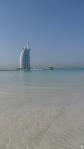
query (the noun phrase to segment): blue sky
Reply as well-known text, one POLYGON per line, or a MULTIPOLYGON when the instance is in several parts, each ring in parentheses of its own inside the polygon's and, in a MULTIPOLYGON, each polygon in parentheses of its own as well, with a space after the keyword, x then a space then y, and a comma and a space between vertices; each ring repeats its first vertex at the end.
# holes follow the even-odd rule
POLYGON ((53 64, 59 66, 84 66, 84 12, 84 0, 0 0, 0 67, 5 67, 18 66, 19 57, 20 51, 20 49, 26 45, 27 40, 31 41, 30 42, 30 45, 32 49, 31 54, 31 65, 51 65, 53 64))

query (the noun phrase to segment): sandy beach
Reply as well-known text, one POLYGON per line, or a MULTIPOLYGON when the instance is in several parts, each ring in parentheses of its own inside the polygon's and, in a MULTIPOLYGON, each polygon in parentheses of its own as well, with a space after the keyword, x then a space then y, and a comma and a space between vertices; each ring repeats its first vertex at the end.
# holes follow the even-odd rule
POLYGON ((12 89, 10 92, 6 90, 5 92, 3 91, 0 92, 0 149, 79 149, 80 147, 84 142, 84 103, 83 99, 84 95, 83 90, 79 91, 75 91, 71 90, 66 92, 65 90, 61 89, 51 89, 47 88, 49 89, 42 89, 44 90, 37 89, 33 89, 28 92, 21 92, 20 95, 18 91, 13 92, 12 89))

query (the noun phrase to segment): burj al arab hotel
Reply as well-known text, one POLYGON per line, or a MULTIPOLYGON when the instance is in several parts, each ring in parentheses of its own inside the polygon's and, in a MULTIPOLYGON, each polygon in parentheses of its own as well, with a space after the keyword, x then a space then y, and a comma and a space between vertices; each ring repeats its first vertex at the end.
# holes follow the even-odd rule
POLYGON ((20 69, 25 69, 30 70, 30 51, 31 49, 29 47, 29 43, 28 46, 26 48, 22 48, 21 50, 20 57, 20 69))

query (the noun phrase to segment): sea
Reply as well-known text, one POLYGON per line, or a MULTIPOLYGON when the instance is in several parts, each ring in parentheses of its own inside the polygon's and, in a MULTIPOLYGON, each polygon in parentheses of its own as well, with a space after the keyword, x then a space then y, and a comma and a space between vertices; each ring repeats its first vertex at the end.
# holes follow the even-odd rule
POLYGON ((80 69, 54 69, 52 70, 36 69, 28 71, 26 70, 20 70, 0 71, 0 149, 83 149, 84 147, 84 69, 78 68, 80 69))

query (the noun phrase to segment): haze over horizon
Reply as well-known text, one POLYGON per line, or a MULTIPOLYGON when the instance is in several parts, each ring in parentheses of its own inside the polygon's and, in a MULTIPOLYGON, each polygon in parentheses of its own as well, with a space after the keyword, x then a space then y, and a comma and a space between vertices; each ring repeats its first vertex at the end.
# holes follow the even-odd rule
POLYGON ((0 3, 0 57, 0 68, 13 67, 18 67, 20 51, 20 49, 26 45, 27 40, 29 40, 30 44, 31 49, 32 47, 31 56, 31 66, 44 66, 48 65, 63 66, 80 66, 78 67, 84 66, 84 1, 82 0, 29 0, 1 0, 0 3))

